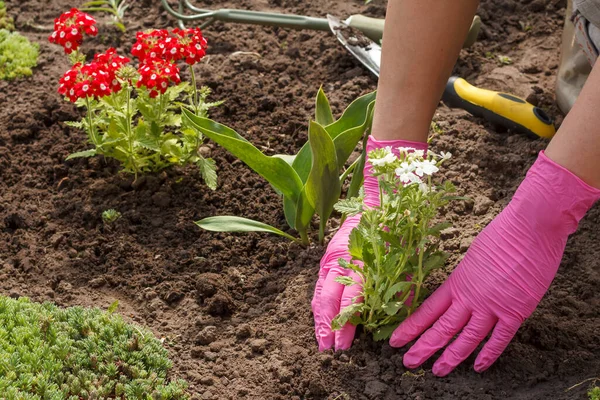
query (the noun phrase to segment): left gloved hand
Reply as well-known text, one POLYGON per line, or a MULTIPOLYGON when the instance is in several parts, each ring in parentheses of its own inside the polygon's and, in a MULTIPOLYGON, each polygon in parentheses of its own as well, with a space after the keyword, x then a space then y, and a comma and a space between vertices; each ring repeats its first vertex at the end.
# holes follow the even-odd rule
POLYGON ((475 370, 480 373, 490 367, 505 349, 523 322, 535 309, 553 280, 561 260, 568 236, 576 230, 579 221, 600 196, 600 190, 589 186, 572 173, 554 162, 541 152, 539 158, 531 168, 509 204, 478 236, 461 262, 442 286, 438 289, 407 319, 395 330, 390 340, 390 346, 400 347, 422 335, 404 356, 404 366, 415 369, 459 334, 433 366, 433 374, 444 377, 469 356, 492 330, 492 334, 475 361, 475 370))

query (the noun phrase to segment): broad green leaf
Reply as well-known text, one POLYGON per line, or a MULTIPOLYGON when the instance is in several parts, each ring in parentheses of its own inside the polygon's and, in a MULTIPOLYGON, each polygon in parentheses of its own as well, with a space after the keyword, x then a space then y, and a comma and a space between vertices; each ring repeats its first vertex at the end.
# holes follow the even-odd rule
POLYGON ((71 154, 65 159, 68 160, 76 158, 86 158, 91 157, 96 155, 97 153, 96 149, 89 149, 91 150, 87 150, 74 153, 71 154))
POLYGON ((439 237, 441 231, 448 228, 452 226, 452 224, 450 223, 444 222, 446 223, 439 223, 428 229, 427 234, 427 235, 431 235, 437 237, 439 237))
POLYGON ((338 165, 339 169, 343 168, 349 157, 356 147, 358 142, 363 138, 365 132, 370 125, 371 117, 375 103, 373 100, 367 107, 366 119, 361 124, 346 130, 337 135, 333 139, 338 161, 338 165))
POLYGON ((212 158, 204 158, 200 156, 196 163, 199 170, 201 176, 205 182, 208 187, 213 190, 216 190, 217 186, 217 182, 216 163, 212 158))
POLYGON ((240 217, 232 216, 217 216, 215 217, 211 217, 195 222, 199 227, 206 230, 218 232, 264 232, 273 233, 287 238, 294 241, 298 240, 290 235, 276 228, 264 223, 240 217))
POLYGON ((308 200, 322 220, 326 221, 333 210, 333 206, 340 196, 341 190, 341 186, 339 182, 338 167, 337 159, 335 153, 333 142, 323 127, 312 120, 309 127, 309 143, 311 147, 313 155, 313 161, 311 170, 305 186, 306 196, 308 200))
POLYGON ((275 154, 277 155, 273 155, 273 157, 280 158, 282 159, 291 166, 292 166, 294 160, 296 156, 295 155, 279 154, 275 154))
MULTIPOLYGON (((337 121, 332 124, 325 127, 325 129, 332 139, 333 139, 344 131, 357 126, 365 125, 368 120, 368 110, 369 106, 375 99, 375 91, 366 95, 360 97, 352 102, 337 121)), ((307 142, 297 154, 293 166, 301 180, 305 183, 308 178, 310 172, 312 160, 312 155, 309 144, 307 142)))
POLYGON ((325 126, 332 124, 334 121, 334 117, 333 117, 329 102, 321 86, 317 94, 316 98, 315 117, 315 121, 319 123, 320 125, 325 126))
POLYGON ((366 158, 365 155, 366 152, 363 150, 359 159, 352 172, 352 176, 348 190, 346 194, 346 198, 352 198, 358 196, 359 191, 363 183, 364 177, 363 173, 366 158))
POLYGON ((209 119, 196 116, 188 110, 182 108, 183 120, 187 119, 186 124, 193 127, 201 132, 207 137, 225 148, 232 154, 246 164, 265 179, 285 196, 295 201, 299 198, 302 188, 302 182, 292 167, 285 161, 278 157, 266 156, 249 142, 231 129, 223 125, 209 119))
POLYGON ((355 303, 348 306, 341 310, 339 314, 333 319, 331 325, 331 329, 334 331, 341 329, 350 319, 353 316, 357 313, 363 312, 364 304, 360 303, 355 303))
POLYGON ((358 284, 352 277, 348 276, 339 276, 334 280, 337 282, 345 286, 352 286, 356 284, 358 284))
POLYGON ((388 316, 392 316, 396 314, 401 307, 402 307, 404 303, 400 301, 392 301, 383 305, 382 308, 384 311, 388 316))
POLYGON ((302 191, 297 202, 295 210, 295 219, 294 223, 295 229, 301 232, 306 232, 308 227, 312 220, 313 216, 315 212, 315 208, 309 201, 306 194, 306 185, 302 191))
POLYGON ((432 271, 432 270, 437 269, 443 267, 448 257, 448 254, 444 252, 438 251, 430 256, 424 261, 423 266, 423 270, 426 275, 432 271))
POLYGON ((404 282, 398 282, 388 288, 385 293, 383 297, 383 301, 387 303, 388 302, 393 298, 393 296, 400 292, 405 292, 411 288, 412 284, 409 280, 404 282))
POLYGON ((398 327, 399 323, 395 323, 395 324, 388 325, 381 327, 377 329, 373 332, 373 340, 377 341, 386 340, 390 338, 394 330, 398 327))

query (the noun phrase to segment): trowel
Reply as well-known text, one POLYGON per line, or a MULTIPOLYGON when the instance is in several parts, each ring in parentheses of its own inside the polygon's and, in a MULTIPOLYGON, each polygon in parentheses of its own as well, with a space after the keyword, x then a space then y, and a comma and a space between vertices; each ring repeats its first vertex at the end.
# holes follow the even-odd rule
MULTIPOLYGON (((451 77, 448 81, 442 99, 445 104, 451 107, 463 109, 475 116, 483 118, 493 123, 514 131, 535 137, 551 138, 555 133, 555 128, 553 122, 543 110, 514 95, 478 88, 459 77, 451 77)), ((381 55, 381 46, 362 33, 361 31, 350 26, 347 21, 342 21, 334 16, 328 15, 330 29, 346 49, 371 72, 379 78, 381 55)), ((480 17, 475 17, 465 44, 469 45, 477 39, 471 36, 473 32, 479 32, 480 17)))

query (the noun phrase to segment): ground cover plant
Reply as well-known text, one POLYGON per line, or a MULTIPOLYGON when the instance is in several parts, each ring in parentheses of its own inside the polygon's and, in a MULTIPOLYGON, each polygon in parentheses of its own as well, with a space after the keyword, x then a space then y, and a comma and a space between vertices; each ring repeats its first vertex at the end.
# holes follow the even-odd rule
POLYGON ((0 296, 0 392, 5 400, 66 400, 97 399, 179 400, 188 398, 185 391, 186 383, 182 381, 168 381, 167 375, 171 365, 166 350, 153 334, 143 328, 128 324, 114 312, 118 303, 114 303, 107 312, 96 309, 77 307, 62 309, 50 303, 34 303, 25 298, 16 299, 0 296))
POLYGON ((450 227, 450 223, 436 222, 440 209, 456 198, 454 185, 448 181, 441 183, 433 176, 442 164, 452 156, 448 153, 436 154, 430 150, 426 156, 423 151, 407 148, 392 149, 384 148, 370 152, 369 157, 373 175, 379 179, 381 206, 369 207, 364 205, 361 198, 352 198, 338 202, 335 209, 349 216, 363 213, 359 223, 352 231, 349 238, 350 263, 340 257, 339 262, 341 267, 355 272, 360 279, 357 283, 352 277, 342 276, 335 279, 340 283, 348 286, 362 284, 362 290, 353 303, 342 309, 332 322, 332 329, 337 330, 348 322, 362 326, 378 340, 387 339, 396 327, 420 305, 425 296, 424 283, 431 271, 444 265, 449 254, 439 250, 439 237, 442 230, 450 227), (397 157, 393 151, 399 152, 397 157))
MULTIPOLYGON (((270 183, 283 197, 283 208, 288 225, 300 234, 300 242, 305 245, 309 243, 309 227, 315 213, 319 216, 319 242, 323 241, 327 222, 341 193, 342 185, 350 173, 354 172, 348 193, 349 197, 357 194, 362 181, 362 168, 364 164, 364 157, 359 157, 349 166, 345 168, 348 159, 360 140, 365 137, 370 128, 375 96, 375 91, 360 97, 350 104, 339 119, 334 119, 329 102, 323 90, 319 89, 316 100, 314 121, 309 122, 308 140, 296 155, 278 154, 271 156, 265 154, 236 132, 226 126, 184 110, 184 122, 222 146, 245 163, 270 183)), ((216 216, 197 221, 197 225, 204 229, 216 231, 257 231, 274 233, 296 241, 296 238, 276 228, 263 223, 235 216, 216 216)))
POLYGON ((5 3, 3 3, 5 2, 0 0, 0 29, 5 29, 9 31, 13 31, 15 29, 14 25, 14 21, 12 17, 8 14, 5 3))
POLYGON ((217 183, 215 160, 201 156, 199 150, 204 139, 201 133, 182 122, 180 109, 187 109, 195 116, 206 117, 210 108, 219 104, 206 101, 211 91, 205 87, 198 88, 193 66, 204 57, 207 43, 199 29, 152 30, 138 33, 131 52, 139 60, 137 69, 130 65, 130 58, 119 55, 113 47, 102 53, 96 54, 91 62, 86 63, 84 54, 78 51, 85 36, 93 36, 97 34, 96 22, 91 16, 73 8, 55 20, 54 31, 48 40, 62 46, 73 62, 73 67, 66 72, 60 80, 59 93, 78 106, 86 110, 86 117, 80 121, 67 122, 68 125, 85 131, 93 148, 72 154, 67 159, 100 155, 118 160, 126 172, 135 174, 158 171, 176 165, 196 164, 200 174, 210 188, 215 190, 217 183), (178 60, 184 60, 190 71, 191 83, 181 81, 178 60))
POLYGON ((27 38, 16 32, 11 32, 6 29, 0 29, 0 80, 11 80, 20 77, 32 76, 32 68, 36 66, 38 57, 39 48, 38 44, 30 42, 27 38))

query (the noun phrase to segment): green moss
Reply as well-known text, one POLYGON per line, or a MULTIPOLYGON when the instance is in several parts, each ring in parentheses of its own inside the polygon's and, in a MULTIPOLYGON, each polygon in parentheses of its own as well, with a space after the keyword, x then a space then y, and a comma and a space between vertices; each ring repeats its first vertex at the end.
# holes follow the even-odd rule
POLYGON ((5 29, 11 31, 12 31, 16 28, 14 26, 14 22, 13 18, 8 15, 7 12, 5 4, 2 0, 0 0, 0 29, 5 29))
POLYGON ((22 76, 31 76, 32 72, 31 68, 37 65, 38 52, 39 46, 35 43, 32 44, 27 38, 15 32, 12 33, 5 29, 0 29, 0 79, 9 80, 22 76))
POLYGON ((600 400, 600 387, 596 386, 593 386, 588 392, 588 396, 589 400, 600 400))
POLYGON ((4 400, 100 400, 104 399, 139 400, 179 400, 188 399, 185 390, 186 385, 184 381, 168 382, 167 374, 172 365, 167 357, 167 351, 155 337, 147 330, 125 323, 121 317, 101 310, 78 307, 63 309, 50 303, 38 304, 23 298, 16 300, 0 296, 0 392, 4 400))

